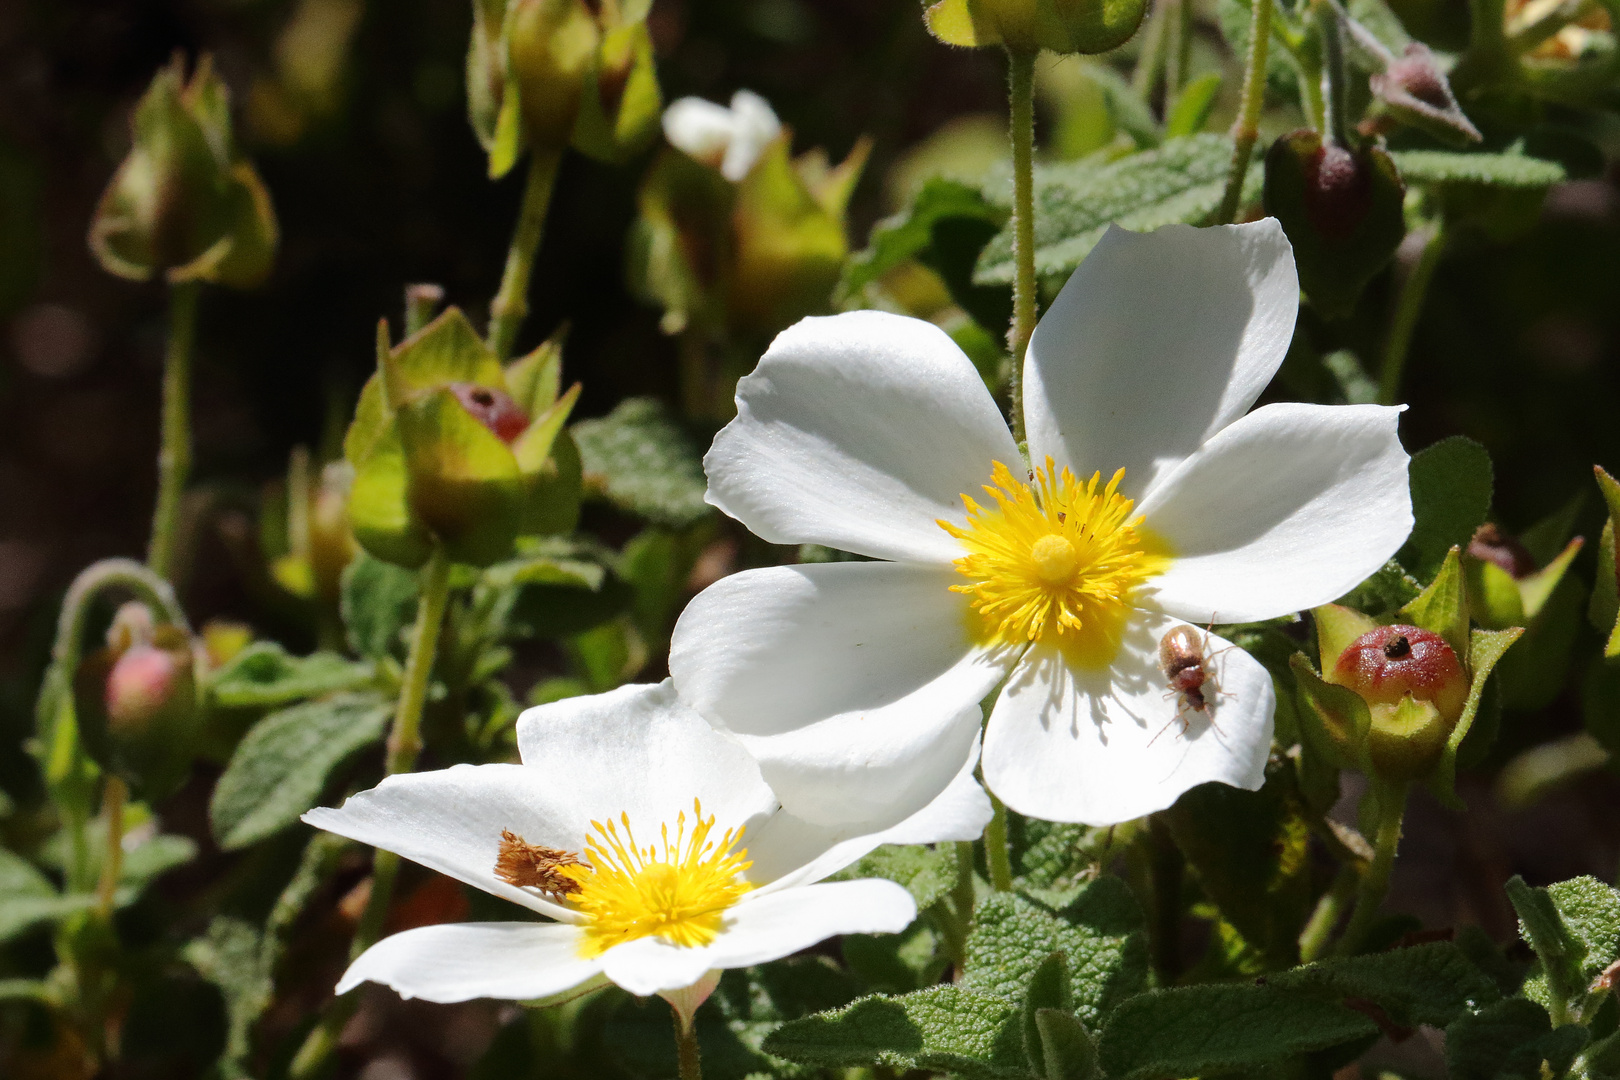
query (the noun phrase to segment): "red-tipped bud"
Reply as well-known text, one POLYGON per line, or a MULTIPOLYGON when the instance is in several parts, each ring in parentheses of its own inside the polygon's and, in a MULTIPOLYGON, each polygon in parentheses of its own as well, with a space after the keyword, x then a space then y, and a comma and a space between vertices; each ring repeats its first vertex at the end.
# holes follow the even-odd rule
POLYGON ((1397 624, 1378 628, 1358 638, 1339 656, 1332 680, 1353 690, 1371 706, 1397 704, 1406 696, 1434 704, 1442 716, 1452 723, 1459 717, 1466 702, 1470 681, 1453 649, 1440 635, 1414 626, 1397 624))
POLYGON ((160 716, 179 690, 182 679, 190 679, 190 670, 183 671, 174 654, 150 645, 136 645, 121 655, 113 666, 106 683, 105 700, 109 725, 115 732, 134 734, 145 730, 160 716))
POLYGON ((471 383, 450 383, 448 387, 467 412, 505 443, 510 444, 518 438, 529 425, 529 418, 510 395, 501 390, 471 383))
POLYGON ((1518 540, 1504 533, 1495 524, 1485 523, 1477 529, 1468 546, 1467 553, 1472 558, 1495 564, 1517 580, 1530 576, 1537 570, 1534 558, 1518 540))

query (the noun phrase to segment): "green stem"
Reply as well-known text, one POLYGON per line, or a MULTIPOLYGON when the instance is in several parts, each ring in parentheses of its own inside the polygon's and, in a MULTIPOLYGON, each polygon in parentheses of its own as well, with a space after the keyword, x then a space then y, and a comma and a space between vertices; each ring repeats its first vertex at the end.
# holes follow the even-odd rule
POLYGON ((1420 255, 1402 283, 1383 361, 1378 398, 1379 404, 1392 405, 1398 402, 1403 371, 1417 322, 1422 310, 1430 283, 1441 258, 1447 237, 1442 223, 1431 227, 1425 240, 1420 255))
POLYGON ((103 919, 111 916, 123 867, 124 810, 129 789, 123 779, 116 775, 109 775, 105 782, 102 815, 106 820, 106 840, 97 895, 97 912, 103 919))
POLYGON ((975 905, 974 864, 974 847, 972 842, 955 842, 956 878, 948 899, 939 902, 941 930, 944 938, 944 951, 953 964, 955 976, 959 981, 964 969, 966 954, 965 947, 975 905))
POLYGON ((405 335, 409 337, 424 328, 434 317, 445 296, 445 291, 442 286, 434 283, 419 283, 405 286, 405 335))
POLYGON ((1165 72, 1164 113, 1168 116, 1184 83, 1189 53, 1191 33, 1190 17, 1191 7, 1189 0, 1172 0, 1166 5, 1165 72))
POLYGON ((147 561, 148 566, 160 577, 172 580, 182 495, 189 475, 192 459, 190 420, 191 364, 200 284, 193 282, 170 286, 169 295, 169 326, 164 372, 158 493, 147 561))
POLYGON ((490 347, 503 362, 511 356, 521 324, 528 312, 528 292, 534 261, 540 245, 561 156, 561 151, 536 151, 531 156, 518 221, 514 231, 500 288, 492 303, 488 337, 490 347))
POLYGON ((679 1012, 672 1007, 678 1055, 679 1080, 702 1080, 702 1072, 699 1045, 695 1030, 695 1023, 691 1024, 684 1022, 679 1012))
POLYGON ((1401 833, 1407 794, 1406 784, 1375 785, 1368 796, 1374 801, 1377 824, 1373 859, 1361 875, 1356 892, 1355 906, 1349 922, 1334 951, 1341 956, 1355 955, 1378 916, 1380 907, 1387 893, 1401 833))
POLYGON ((1231 132, 1234 142, 1233 154, 1222 201, 1215 224, 1228 224, 1235 221, 1239 209, 1250 160, 1258 135, 1258 121, 1263 104, 1271 27, 1273 0, 1253 0, 1240 108, 1231 132))
POLYGON ((992 887, 997 891, 1004 892, 1013 891, 1006 806, 992 793, 990 797, 993 809, 993 816, 983 835, 987 866, 992 887))
POLYGON ((1149 864, 1152 887, 1152 925, 1149 937, 1152 964, 1160 980, 1160 985, 1173 985, 1181 969, 1180 943, 1182 916, 1182 898, 1185 874, 1185 861, 1160 813, 1149 817, 1149 864))
MULTIPOLYGON (((420 726, 431 672, 448 599, 450 561, 441 545, 437 545, 421 573, 421 593, 398 703, 387 747, 386 772, 391 775, 412 770, 421 748, 420 726)), ((288 1072, 289 1080, 306 1080, 321 1074, 337 1045, 339 1034, 358 1006, 358 995, 353 992, 334 999, 302 1044, 288 1072)), ((370 892, 350 948, 351 961, 377 942, 382 934, 400 861, 398 855, 379 849, 374 855, 370 892)))
POLYGON ((1158 7, 1152 12, 1142 33, 1140 51, 1132 77, 1132 88, 1143 101, 1150 100, 1158 75, 1165 49, 1167 10, 1163 7, 1158 7))
POLYGON ((1347 103, 1348 71, 1338 8, 1331 0, 1314 0, 1312 11, 1319 33, 1322 51, 1321 91, 1323 104, 1323 132, 1336 146, 1345 147, 1350 146, 1347 128, 1348 108, 1347 103))
POLYGON ((1015 268, 1013 314, 1007 340, 1012 360, 1012 371, 1009 389, 1011 424, 1015 440, 1021 444, 1026 440, 1022 396, 1023 365, 1028 346, 1036 325, 1036 286, 1034 247, 1033 152, 1034 148, 1034 76, 1036 53, 1009 50, 1010 134, 1014 174, 1014 202, 1013 211, 1015 268))
POLYGON ((1319 900, 1299 938, 1300 963, 1311 963, 1326 955, 1334 931, 1348 907, 1359 877, 1356 865, 1347 863, 1341 866, 1330 888, 1319 900))

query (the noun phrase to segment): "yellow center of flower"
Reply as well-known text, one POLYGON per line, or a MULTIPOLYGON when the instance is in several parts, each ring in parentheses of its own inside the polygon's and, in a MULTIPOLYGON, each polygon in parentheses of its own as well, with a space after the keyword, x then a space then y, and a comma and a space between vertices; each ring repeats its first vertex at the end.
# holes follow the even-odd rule
POLYGON ((1116 651, 1134 591, 1169 564, 1168 548, 1143 527, 1141 515, 1132 516, 1133 502, 1117 493, 1125 471, 1121 469, 1103 486, 1099 472, 1083 484, 1066 468, 1059 473, 1049 457, 1045 467, 1036 471, 1033 486, 1019 481, 1003 462, 994 462, 993 485, 983 487, 995 504, 986 507, 964 493, 968 516, 966 529, 941 519, 940 526, 961 542, 968 553, 953 564, 971 582, 951 587, 970 597, 980 638, 1007 646, 1039 641, 1059 643, 1074 662, 1089 666, 1110 661, 1116 651))
POLYGON ((587 839, 585 855, 589 865, 566 866, 557 871, 579 885, 568 897, 571 905, 587 916, 581 953, 593 957, 616 945, 647 936, 658 936, 678 946, 705 946, 718 936, 724 912, 753 887, 739 876, 751 865, 745 848, 739 847, 743 829, 728 830, 718 842, 710 841, 716 818, 702 816, 700 803, 694 799, 695 818, 689 835, 684 811, 677 816, 675 837, 670 837, 667 823, 662 826, 661 845, 637 846, 627 814, 621 814, 620 824, 592 822, 593 834, 587 839))

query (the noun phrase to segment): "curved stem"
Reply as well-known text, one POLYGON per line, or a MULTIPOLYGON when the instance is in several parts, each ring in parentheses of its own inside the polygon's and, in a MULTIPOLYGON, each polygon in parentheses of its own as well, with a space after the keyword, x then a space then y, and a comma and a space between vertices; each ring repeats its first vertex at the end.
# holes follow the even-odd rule
POLYGON ((1013 210, 1015 271, 1012 320, 1007 340, 1012 360, 1012 372, 1009 389, 1011 425, 1015 440, 1021 444, 1026 440, 1021 389, 1026 350, 1036 325, 1036 285, 1034 249, 1033 149, 1034 145, 1034 74, 1036 53, 1009 50, 1010 134, 1014 175, 1014 205, 1013 210))
POLYGON ((1334 951, 1339 956, 1354 956, 1377 918, 1380 907, 1387 893, 1400 837, 1407 794, 1406 784, 1376 785, 1369 794, 1375 801, 1377 825, 1373 859, 1361 876, 1356 893, 1355 907, 1349 922, 1334 951))
POLYGON ((1358 875, 1355 864, 1347 864, 1341 866, 1328 890, 1319 900, 1299 937, 1300 963, 1310 963, 1321 958, 1327 953, 1332 934, 1345 912, 1355 891, 1358 875))
POLYGON ((673 1010, 675 1031, 678 1055, 679 1080, 702 1080, 702 1072, 699 1045, 695 1030, 695 1024, 686 1023, 678 1010, 673 1010))
POLYGON ((1402 283, 1385 353, 1380 380, 1378 403, 1391 406, 1398 401, 1403 371, 1416 325, 1422 309, 1430 283, 1443 253, 1447 237, 1443 225, 1434 225, 1429 231, 1417 260, 1402 283))
POLYGON ((104 918, 111 916, 123 867, 124 810, 129 789, 123 779, 116 775, 108 775, 105 783, 103 799, 103 816, 106 820, 106 842, 97 894, 97 913, 104 918))
POLYGON ((521 325, 528 312, 528 292, 534 262, 543 235, 546 218, 561 157, 561 151, 537 151, 531 154, 521 208, 510 246, 500 288, 491 305, 488 339, 490 347, 503 362, 510 357, 521 325))
POLYGON ((986 856, 986 861, 992 887, 1000 892, 1011 892, 1013 887, 1007 824, 1007 811, 1005 805, 992 793, 990 797, 993 809, 993 817, 983 834, 986 856))
POLYGON ((169 326, 164 372, 158 493, 147 561, 148 566, 162 578, 172 579, 182 495, 192 464, 190 413, 191 361, 200 284, 193 282, 171 285, 169 293, 169 326))
POLYGON ((1239 112, 1231 131, 1234 142, 1233 154, 1221 205, 1214 223, 1227 224, 1234 222, 1239 210, 1251 155, 1258 137, 1258 120, 1263 105, 1271 27, 1273 0, 1252 0, 1249 40, 1239 112))

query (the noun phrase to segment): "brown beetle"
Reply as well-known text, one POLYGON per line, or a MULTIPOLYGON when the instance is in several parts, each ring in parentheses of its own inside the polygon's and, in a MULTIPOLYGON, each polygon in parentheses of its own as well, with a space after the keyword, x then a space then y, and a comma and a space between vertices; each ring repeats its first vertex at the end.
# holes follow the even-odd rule
POLYGON ((1183 734, 1189 729, 1189 719, 1182 714, 1187 708, 1202 714, 1208 714, 1213 698, 1221 695, 1209 662, 1228 649, 1222 649, 1212 653, 1207 652, 1209 636, 1207 632, 1201 636, 1193 627, 1183 625, 1170 629, 1161 639, 1158 650, 1160 667, 1167 679, 1168 695, 1177 698, 1177 710, 1174 719, 1181 722, 1183 734))

